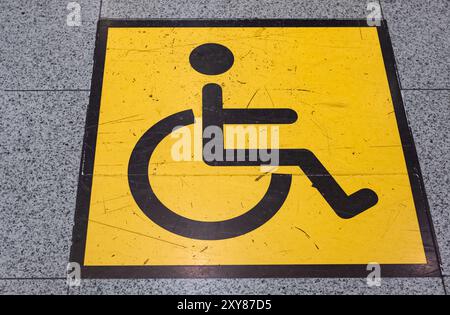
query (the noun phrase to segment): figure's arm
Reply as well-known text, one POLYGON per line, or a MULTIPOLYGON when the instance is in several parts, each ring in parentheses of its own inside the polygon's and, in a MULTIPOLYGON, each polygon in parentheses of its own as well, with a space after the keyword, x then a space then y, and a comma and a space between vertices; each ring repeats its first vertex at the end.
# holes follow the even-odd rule
POLYGON ((203 89, 203 108, 202 110, 203 114, 204 126, 214 125, 222 128, 223 124, 293 124, 298 118, 297 114, 294 110, 286 108, 249 109, 240 108, 224 109, 223 106, 222 90, 220 86, 216 84, 206 84, 203 89))

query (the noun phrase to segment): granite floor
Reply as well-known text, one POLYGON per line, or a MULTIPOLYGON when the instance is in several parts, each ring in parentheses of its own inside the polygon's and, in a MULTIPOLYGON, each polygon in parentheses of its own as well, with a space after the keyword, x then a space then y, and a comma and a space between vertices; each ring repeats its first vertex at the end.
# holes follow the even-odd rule
POLYGON ((318 18, 327 19, 366 18, 368 1, 352 0, 323 1, 313 0, 271 1, 213 0, 207 1, 153 0, 77 0, 81 7, 82 21, 80 26, 71 27, 66 24, 68 1, 54 0, 37 1, 27 0, 5 0, 0 3, 1 56, 0 61, 0 183, 0 294, 174 294, 267 294, 444 294, 450 290, 450 210, 448 196, 450 192, 450 139, 450 40, 450 3, 446 0, 379 0, 383 15, 387 21, 394 49, 406 111, 416 144, 441 257, 442 278, 397 278, 383 279, 381 287, 368 287, 363 279, 238 279, 84 280, 81 287, 68 288, 65 281, 72 229, 82 140, 92 72, 96 25, 99 18, 318 18))

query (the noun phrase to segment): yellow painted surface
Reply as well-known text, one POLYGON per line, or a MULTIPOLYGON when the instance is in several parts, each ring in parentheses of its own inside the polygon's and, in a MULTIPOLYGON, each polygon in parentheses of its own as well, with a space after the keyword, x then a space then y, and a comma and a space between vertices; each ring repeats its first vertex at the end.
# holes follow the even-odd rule
MULTIPOLYGON (((376 29, 372 28, 311 28, 110 28, 108 32, 106 59, 101 101, 85 257, 85 265, 176 265, 303 264, 366 264, 370 262, 404 264, 426 262, 414 204, 376 29), (348 194, 363 188, 370 188, 377 193, 379 200, 375 206, 354 218, 345 220, 338 217, 298 167, 280 167, 277 172, 293 174, 292 186, 286 201, 277 214, 263 226, 247 234, 232 239, 208 241, 190 239, 173 234, 154 224, 137 206, 130 192, 127 177, 128 160, 137 141, 146 130, 166 116, 191 108, 196 117, 201 117, 201 88, 210 81, 222 85, 225 108, 293 108, 300 118, 293 125, 280 125, 280 148, 307 148, 315 154, 348 194), (196 46, 210 42, 226 45, 233 53, 235 58, 233 67, 223 75, 209 76, 200 74, 190 67, 189 54, 196 46)), ((260 200, 268 187, 270 175, 262 176, 259 167, 212 167, 198 161, 174 162, 170 154, 175 139, 168 137, 158 146, 150 162, 150 176, 155 193, 166 206, 183 216, 196 220, 213 221, 228 219, 246 212, 260 200)))

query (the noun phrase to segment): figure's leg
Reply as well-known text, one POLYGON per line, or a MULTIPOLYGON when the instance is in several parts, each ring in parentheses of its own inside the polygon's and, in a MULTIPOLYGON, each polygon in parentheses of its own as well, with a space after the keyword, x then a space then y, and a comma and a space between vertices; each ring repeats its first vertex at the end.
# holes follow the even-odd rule
POLYGON ((374 191, 366 188, 360 190, 348 196, 333 177, 311 151, 304 149, 289 149, 287 150, 280 150, 280 165, 298 165, 310 180, 313 185, 330 205, 339 217, 349 219, 375 205, 378 201, 378 197, 374 191))

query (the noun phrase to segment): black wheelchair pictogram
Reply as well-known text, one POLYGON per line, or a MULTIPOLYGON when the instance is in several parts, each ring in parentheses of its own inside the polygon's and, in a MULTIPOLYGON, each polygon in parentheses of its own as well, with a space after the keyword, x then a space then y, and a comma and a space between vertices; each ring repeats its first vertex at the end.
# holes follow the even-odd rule
MULTIPOLYGON (((128 164, 128 179, 131 192, 140 209, 156 224, 173 233, 189 238, 207 240, 227 239, 245 234, 261 226, 273 217, 279 210, 288 196, 292 178, 291 174, 272 173, 269 186, 265 194, 258 204, 244 214, 227 220, 211 222, 193 220, 180 215, 167 208, 158 198, 151 187, 151 181, 148 175, 149 161, 158 144, 178 126, 187 126, 194 123, 194 116, 192 110, 186 110, 172 115, 161 120, 146 131, 138 141, 133 150, 128 164)), ((279 166, 298 166, 304 173, 338 216, 344 219, 349 219, 374 206, 378 201, 377 194, 372 190, 365 188, 348 195, 312 152, 306 149, 279 149, 279 166)), ((223 130, 223 124, 293 124, 297 119, 297 113, 290 109, 223 109, 222 90, 218 84, 210 83, 204 86, 202 92, 202 109, 203 131, 209 126, 218 126, 223 130)), ((192 67, 198 72, 208 75, 217 75, 228 71, 234 63, 234 56, 227 47, 212 42, 197 47, 192 51, 189 59, 192 67)), ((212 161, 204 160, 209 166, 258 166, 267 164, 259 154, 259 150, 245 149, 223 149, 224 156, 245 156, 244 161, 212 161)), ((203 145, 209 140, 203 135, 203 145)))

